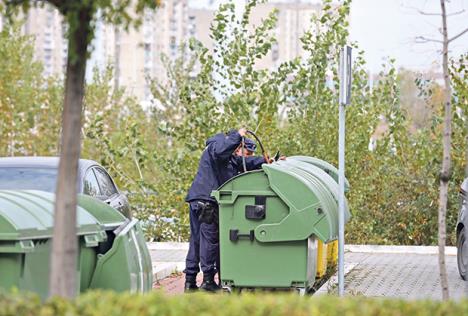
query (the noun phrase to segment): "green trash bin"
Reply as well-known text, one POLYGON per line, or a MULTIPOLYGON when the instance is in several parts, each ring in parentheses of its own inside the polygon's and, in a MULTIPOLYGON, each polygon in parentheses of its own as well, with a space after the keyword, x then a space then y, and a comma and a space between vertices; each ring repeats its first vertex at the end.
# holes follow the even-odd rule
POLYGON ((137 219, 128 219, 119 212, 106 204, 86 195, 79 195, 79 205, 83 207, 100 221, 101 225, 105 228, 107 237, 106 241, 99 244, 97 249, 95 250, 96 262, 91 279, 84 286, 82 291, 88 288, 97 289, 106 289, 118 291, 143 292, 147 292, 152 289, 153 279, 151 258, 146 243, 143 232, 137 219))
MULTIPOLYGON (((151 287, 152 281, 151 260, 137 221, 129 221, 116 210, 107 205, 88 196, 79 196, 77 212, 77 232, 79 244, 77 262, 77 292, 83 292, 90 288, 113 289, 119 291, 148 291, 151 287), (108 268, 112 268, 115 277, 111 280, 102 277, 109 273, 108 268), (108 262, 119 262, 117 266, 107 266, 108 262)), ((43 298, 48 297, 50 256, 53 231, 53 217, 55 194, 39 191, 14 191, 0 190, 0 288, 8 290, 15 288, 21 290, 35 292, 43 298)))
MULTIPOLYGON (((326 243, 336 240, 338 236, 338 185, 328 164, 315 158, 311 160, 305 159, 310 157, 291 157, 283 161, 263 165, 261 170, 244 173, 231 179, 212 193, 219 205, 219 218, 221 281, 223 286, 229 289, 238 288, 291 288, 303 291, 308 290, 315 282, 316 268, 317 238, 326 243)), ((345 221, 351 217, 346 206, 345 221)))

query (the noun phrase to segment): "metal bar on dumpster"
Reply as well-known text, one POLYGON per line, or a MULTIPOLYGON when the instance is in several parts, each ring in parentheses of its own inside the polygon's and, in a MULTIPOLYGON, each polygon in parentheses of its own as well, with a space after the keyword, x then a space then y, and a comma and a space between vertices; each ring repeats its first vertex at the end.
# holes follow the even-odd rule
POLYGON ((338 218, 339 222, 338 237, 339 250, 338 253, 338 274, 339 296, 344 296, 344 224, 345 202, 345 123, 346 105, 350 105, 351 77, 351 53, 352 49, 348 46, 344 46, 341 50, 340 55, 340 85, 339 108, 339 175, 339 214, 338 218))

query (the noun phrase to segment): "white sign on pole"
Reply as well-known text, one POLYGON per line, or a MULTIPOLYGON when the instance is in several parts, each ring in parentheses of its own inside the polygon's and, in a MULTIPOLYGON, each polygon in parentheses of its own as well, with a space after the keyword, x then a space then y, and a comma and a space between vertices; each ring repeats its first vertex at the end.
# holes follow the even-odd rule
POLYGON ((340 56, 340 95, 339 97, 340 105, 349 105, 351 97, 352 61, 351 59, 352 49, 350 46, 345 46, 341 49, 340 56))
POLYGON ((339 296, 344 296, 344 234, 345 192, 345 107, 350 104, 351 90, 351 78, 352 74, 351 63, 351 59, 352 47, 346 46, 342 48, 340 56, 340 87, 339 110, 339 161, 339 192, 338 241, 338 282, 339 296))

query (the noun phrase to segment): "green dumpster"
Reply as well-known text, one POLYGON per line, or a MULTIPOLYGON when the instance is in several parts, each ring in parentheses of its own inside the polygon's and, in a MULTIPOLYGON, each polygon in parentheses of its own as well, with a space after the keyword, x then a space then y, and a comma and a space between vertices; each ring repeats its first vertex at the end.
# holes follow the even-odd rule
MULTIPOLYGON (((304 291, 310 288, 315 281, 316 269, 317 239, 327 243, 336 240, 338 236, 338 185, 334 176, 336 168, 316 158, 299 156, 270 164, 264 164, 260 170, 245 173, 233 178, 212 193, 219 205, 219 218, 221 281, 223 286, 229 289, 236 288, 291 288, 304 291)), ((346 222, 351 217, 346 206, 346 222)))
MULTIPOLYGON (((116 210, 105 204, 88 196, 78 196, 77 218, 78 251, 77 264, 77 291, 82 292, 92 288, 112 289, 118 291, 144 292, 151 288, 152 282, 151 260, 138 222, 128 220, 116 210), (111 272, 113 277, 108 277, 111 272)), ((16 191, 0 190, 0 288, 8 290, 12 288, 35 292, 45 299, 48 294, 50 257, 53 228, 54 194, 40 191, 16 191)))

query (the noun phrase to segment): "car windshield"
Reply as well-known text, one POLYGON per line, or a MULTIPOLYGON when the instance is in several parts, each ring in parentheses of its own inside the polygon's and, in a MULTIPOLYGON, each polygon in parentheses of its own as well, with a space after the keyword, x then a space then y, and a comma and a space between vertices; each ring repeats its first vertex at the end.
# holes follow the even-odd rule
POLYGON ((0 189, 12 190, 16 189, 25 190, 39 190, 51 192, 55 192, 56 186, 57 172, 57 168, 44 168, 22 167, 0 167, 0 189))

